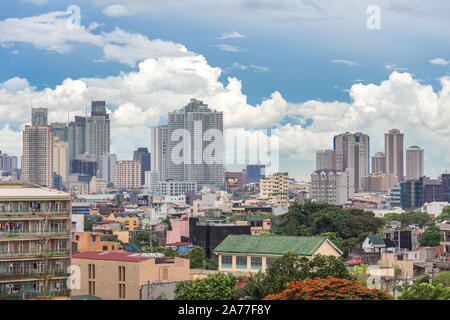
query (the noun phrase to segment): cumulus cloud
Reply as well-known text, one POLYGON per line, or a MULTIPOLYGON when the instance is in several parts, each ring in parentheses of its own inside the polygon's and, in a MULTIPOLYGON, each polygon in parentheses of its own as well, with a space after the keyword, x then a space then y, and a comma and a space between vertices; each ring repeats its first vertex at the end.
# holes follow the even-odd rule
POLYGON ((5 46, 9 46, 15 42, 29 43, 33 45, 37 48, 60 53, 66 53, 71 51, 76 43, 102 47, 104 56, 103 59, 94 59, 97 60, 116 61, 130 66, 135 67, 139 61, 143 61, 147 58, 156 58, 160 56, 176 56, 193 55, 183 45, 159 39, 150 40, 144 35, 136 33, 128 33, 117 27, 112 32, 102 32, 95 34, 91 32, 101 26, 95 22, 86 28, 81 25, 78 27, 68 23, 69 12, 52 12, 43 15, 23 18, 13 18, 0 21, 0 45, 5 46))
POLYGON ((103 14, 110 17, 121 17, 130 15, 130 13, 127 7, 123 5, 111 5, 102 10, 102 12, 103 14))
POLYGON ((434 58, 436 59, 431 59, 429 62, 432 64, 436 65, 440 65, 444 66, 450 64, 450 60, 448 60, 448 61, 442 58, 434 58))

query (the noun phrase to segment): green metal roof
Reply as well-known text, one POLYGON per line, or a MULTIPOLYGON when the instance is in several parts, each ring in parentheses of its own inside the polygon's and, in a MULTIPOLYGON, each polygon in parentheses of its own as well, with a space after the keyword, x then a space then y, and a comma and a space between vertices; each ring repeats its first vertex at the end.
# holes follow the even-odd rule
POLYGON ((308 237, 286 236, 261 236, 239 235, 229 235, 222 243, 215 248, 214 253, 230 253, 253 254, 282 255, 290 250, 302 256, 312 256, 327 238, 323 237, 308 237))
POLYGON ((376 234, 372 235, 368 235, 368 238, 371 243, 371 244, 376 245, 381 245, 385 244, 384 240, 382 239, 380 235, 376 234))

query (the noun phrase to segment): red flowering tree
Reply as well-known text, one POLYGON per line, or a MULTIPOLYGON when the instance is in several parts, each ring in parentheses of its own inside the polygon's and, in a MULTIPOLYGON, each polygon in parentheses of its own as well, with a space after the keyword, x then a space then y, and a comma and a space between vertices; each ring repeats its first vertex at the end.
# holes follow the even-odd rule
POLYGON ((287 289, 278 294, 272 294, 265 297, 265 300, 392 300, 394 298, 384 290, 376 289, 370 289, 365 286, 356 280, 341 279, 328 276, 327 278, 323 278, 306 279, 293 282, 287 284, 287 289))

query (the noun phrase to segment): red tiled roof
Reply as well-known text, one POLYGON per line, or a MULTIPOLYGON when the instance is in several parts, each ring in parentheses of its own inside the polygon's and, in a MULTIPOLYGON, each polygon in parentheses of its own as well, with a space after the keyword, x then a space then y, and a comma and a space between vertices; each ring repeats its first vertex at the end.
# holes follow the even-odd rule
POLYGON ((127 252, 103 251, 82 251, 84 252, 73 253, 72 256, 73 259, 80 259, 103 260, 114 261, 133 262, 140 262, 150 259, 143 257, 139 254, 127 252))
POLYGON ((192 243, 186 242, 176 242, 174 243, 166 244, 166 246, 181 246, 188 245, 192 245, 192 243))
POLYGON ((118 221, 108 220, 105 220, 97 222, 94 224, 104 224, 115 223, 119 223, 118 221))

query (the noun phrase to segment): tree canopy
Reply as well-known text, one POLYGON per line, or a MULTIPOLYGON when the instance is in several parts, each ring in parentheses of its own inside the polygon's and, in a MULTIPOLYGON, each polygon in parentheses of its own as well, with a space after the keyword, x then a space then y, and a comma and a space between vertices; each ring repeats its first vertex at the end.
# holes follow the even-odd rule
POLYGON ((187 281, 181 282, 176 285, 174 300, 231 300, 235 298, 237 279, 234 275, 217 272, 209 275, 203 279, 198 279, 191 281, 187 281))
POLYGON ((420 212, 414 211, 414 212, 398 214, 399 213, 390 213, 384 216, 382 219, 385 222, 396 221, 400 221, 403 226, 407 226, 409 225, 416 224, 420 226, 421 227, 427 224, 433 223, 432 222, 432 220, 429 215, 425 212, 420 212))
POLYGON ((440 229, 438 226, 434 225, 427 228, 422 235, 418 239, 420 246, 424 246, 433 247, 438 246, 440 243, 440 229))

